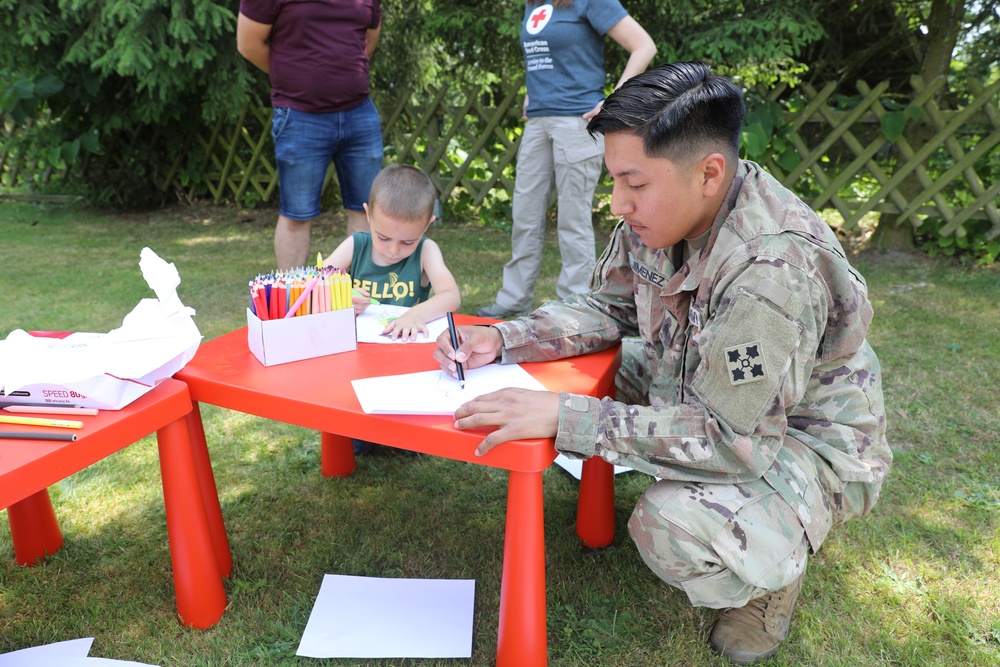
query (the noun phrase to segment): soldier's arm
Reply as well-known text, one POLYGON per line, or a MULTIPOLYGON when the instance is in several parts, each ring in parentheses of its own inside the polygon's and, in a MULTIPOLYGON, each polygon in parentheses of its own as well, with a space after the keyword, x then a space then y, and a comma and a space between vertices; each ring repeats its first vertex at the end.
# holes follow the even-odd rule
POLYGON ((620 222, 611 235, 610 242, 598 260, 589 293, 543 304, 529 316, 495 325, 505 339, 500 363, 514 363, 558 359, 596 352, 617 344, 622 337, 637 334, 637 321, 633 285, 633 273, 627 262, 627 226, 620 222))
POLYGON ((700 334, 699 347, 702 358, 680 405, 629 405, 610 399, 565 395, 561 396, 556 449, 584 457, 597 456, 664 478, 697 481, 745 481, 758 478, 771 464, 782 444, 787 426, 786 412, 802 399, 814 368, 820 336, 826 325, 827 297, 824 288, 804 272, 788 266, 777 268, 766 259, 746 265, 735 272, 700 334))

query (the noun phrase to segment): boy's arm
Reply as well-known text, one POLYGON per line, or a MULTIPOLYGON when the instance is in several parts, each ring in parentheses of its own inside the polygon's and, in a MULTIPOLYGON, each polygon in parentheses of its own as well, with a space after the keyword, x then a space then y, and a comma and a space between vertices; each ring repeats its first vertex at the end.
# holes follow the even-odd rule
POLYGON ((461 304, 461 297, 457 283, 451 272, 444 263, 443 256, 439 247, 433 240, 426 239, 423 246, 421 257, 422 270, 428 277, 432 290, 432 296, 426 301, 413 306, 410 311, 420 315, 424 323, 428 322, 443 316, 448 312, 457 311, 461 304))
POLYGON ((354 244, 353 235, 346 238, 331 254, 324 259, 322 263, 324 267, 331 267, 338 268, 344 271, 348 271, 351 265, 354 249, 354 244))

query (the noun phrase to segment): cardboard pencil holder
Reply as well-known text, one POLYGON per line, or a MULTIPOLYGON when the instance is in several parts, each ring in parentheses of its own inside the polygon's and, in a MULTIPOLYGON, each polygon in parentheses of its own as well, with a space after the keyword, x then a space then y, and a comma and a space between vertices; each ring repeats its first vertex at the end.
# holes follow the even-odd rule
POLYGON ((352 308, 280 319, 261 321, 248 307, 247 312, 249 349, 265 367, 358 349, 354 309, 352 308))

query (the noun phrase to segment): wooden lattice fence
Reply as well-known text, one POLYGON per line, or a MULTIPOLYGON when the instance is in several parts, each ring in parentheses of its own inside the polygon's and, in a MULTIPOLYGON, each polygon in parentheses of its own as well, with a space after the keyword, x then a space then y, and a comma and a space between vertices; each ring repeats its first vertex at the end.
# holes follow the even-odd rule
MULTIPOLYGON (((466 192, 473 206, 481 204, 493 188, 513 190, 513 167, 519 136, 514 130, 518 123, 520 104, 517 87, 513 86, 497 95, 486 94, 472 87, 456 92, 445 86, 430 92, 425 103, 409 92, 394 99, 387 95, 375 96, 382 118, 386 162, 405 162, 419 166, 430 175, 441 193, 466 192)), ((213 201, 268 202, 277 198, 277 175, 270 132, 271 108, 248 106, 243 109, 237 121, 194 128, 183 149, 177 152, 170 167, 156 183, 163 190, 174 189, 193 199, 207 190, 213 201), (196 167, 191 168, 192 152, 197 154, 196 167)), ((335 190, 335 172, 332 166, 327 171, 326 186, 335 190)))
MULTIPOLYGON (((952 233, 970 218, 990 220, 990 238, 1000 235, 998 204, 1000 178, 979 176, 975 165, 994 152, 1000 137, 1000 115, 995 104, 1000 82, 985 89, 973 82, 971 100, 963 109, 942 110, 936 99, 945 79, 926 85, 915 78, 913 106, 921 109, 925 136, 916 147, 905 134, 890 142, 882 135, 881 122, 888 110, 884 103, 885 83, 873 88, 859 81, 860 101, 849 110, 838 110, 830 101, 837 86, 830 84, 819 90, 804 85, 805 108, 784 114, 789 136, 799 155, 799 165, 785 172, 773 158, 764 162, 780 181, 802 193, 814 208, 836 208, 852 228, 869 212, 892 213, 916 226, 927 215, 941 216, 946 222, 943 233, 952 233), (952 166, 931 168, 927 162, 942 162, 942 152, 952 166), (920 187, 906 195, 908 178, 916 178, 920 187), (851 186, 868 183, 867 192, 851 186)), ((408 94, 395 100, 383 95, 381 100, 387 160, 414 163, 432 175, 441 193, 465 192, 474 206, 481 203, 493 187, 510 191, 519 136, 520 96, 515 85, 494 95, 470 88, 455 93, 443 86, 421 101, 408 94)), ((250 187, 262 202, 276 197, 276 177, 269 137, 269 110, 248 107, 240 124, 199 129, 196 140, 205 153, 199 173, 215 201, 242 200, 250 187)), ((161 188, 185 186, 176 182, 179 160, 161 183, 161 188)), ((787 91, 777 87, 765 96, 773 102, 787 91)), ((188 191, 194 195, 201 185, 188 182, 188 191)), ((920 125, 912 121, 913 135, 920 125)))
MULTIPOLYGON (((769 171, 784 184, 796 190, 814 209, 835 208, 843 216, 846 228, 854 228, 864 216, 873 211, 893 214, 917 227, 925 216, 941 217, 946 222, 940 233, 952 234, 970 219, 987 219, 991 226, 987 238, 1000 237, 1000 141, 999 80, 985 89, 975 81, 971 82, 967 105, 957 109, 942 109, 937 100, 946 81, 943 77, 926 84, 917 76, 911 80, 915 95, 908 105, 918 110, 919 122, 910 120, 905 133, 890 142, 884 135, 881 123, 887 113, 884 82, 873 89, 861 80, 856 85, 862 99, 848 110, 836 110, 831 100, 837 85, 829 84, 818 91, 807 85, 802 88, 807 103, 801 111, 784 113, 789 136, 802 161, 787 172, 773 159, 766 162, 769 171), (857 191, 857 184, 869 184, 868 191, 857 191)), ((774 102, 785 91, 779 88, 768 92, 766 98, 774 102)))
MULTIPOLYGON (((842 108, 833 82, 818 90, 807 85, 793 92, 779 87, 761 93, 771 102, 795 92, 803 101, 799 110, 783 112, 784 138, 794 146, 798 163, 793 167, 773 156, 760 161, 782 182, 796 191, 815 209, 837 209, 850 229, 872 212, 888 213, 917 227, 927 215, 944 219, 943 234, 954 233, 971 220, 988 220, 988 238, 1000 237, 1000 80, 985 88, 974 82, 961 94, 946 90, 944 77, 927 84, 914 78, 912 99, 904 102, 916 110, 901 135, 890 141, 882 131, 883 118, 900 107, 900 99, 886 96, 887 84, 856 83, 859 95, 852 106, 842 108)), ((516 153, 520 138, 522 93, 519 81, 485 92, 478 88, 433 88, 420 94, 375 95, 382 118, 387 162, 400 161, 418 165, 431 175, 444 199, 459 197, 476 207, 493 191, 512 192, 516 153)), ((277 177, 270 134, 270 108, 247 106, 237 121, 193 128, 184 145, 169 149, 170 161, 152 175, 158 188, 192 198, 208 195, 216 202, 274 202, 277 198, 277 177)), ((31 167, 0 149, 0 186, 13 186, 31 167)), ((326 177, 332 186, 335 178, 332 167, 326 177)))

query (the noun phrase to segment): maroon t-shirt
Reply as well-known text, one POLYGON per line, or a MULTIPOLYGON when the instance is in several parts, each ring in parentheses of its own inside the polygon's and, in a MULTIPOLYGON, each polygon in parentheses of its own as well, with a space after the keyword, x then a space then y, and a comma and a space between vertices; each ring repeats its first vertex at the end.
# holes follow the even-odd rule
POLYGON ((362 103, 369 95, 369 62, 365 50, 367 30, 377 28, 381 23, 380 0, 240 0, 240 12, 253 21, 272 26, 270 34, 270 64, 271 100, 273 105, 313 113, 322 113, 348 110, 362 103))

